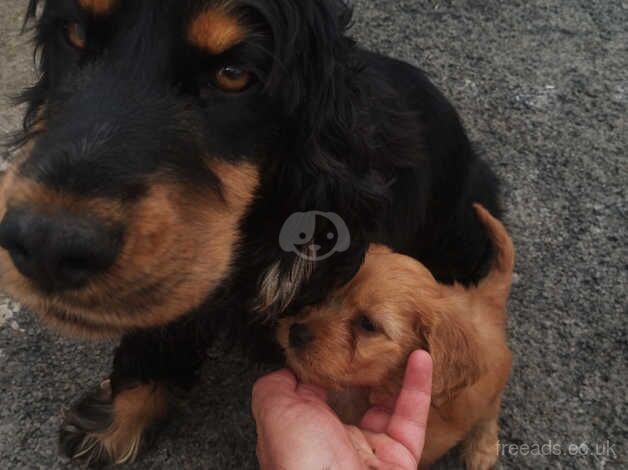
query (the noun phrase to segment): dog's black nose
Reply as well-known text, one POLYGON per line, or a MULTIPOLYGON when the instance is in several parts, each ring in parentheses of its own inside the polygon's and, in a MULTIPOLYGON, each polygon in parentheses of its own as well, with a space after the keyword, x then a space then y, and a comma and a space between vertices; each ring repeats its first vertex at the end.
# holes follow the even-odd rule
POLYGON ((38 212, 23 208, 9 208, 0 224, 0 246, 8 251, 15 266, 20 273, 31 280, 41 289, 50 292, 56 292, 80 287, 95 275, 106 271, 114 262, 119 250, 121 238, 121 231, 107 227, 99 221, 59 212, 49 213, 38 212))
POLYGON ((299 348, 303 347, 312 341, 314 337, 306 325, 301 323, 296 323, 291 326, 289 334, 289 338, 290 346, 294 348, 299 348))

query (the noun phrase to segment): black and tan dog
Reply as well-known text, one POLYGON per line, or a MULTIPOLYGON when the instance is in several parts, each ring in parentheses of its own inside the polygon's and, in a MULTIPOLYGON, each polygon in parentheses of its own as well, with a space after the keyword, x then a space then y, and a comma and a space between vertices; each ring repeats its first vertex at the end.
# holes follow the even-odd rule
POLYGON ((410 65, 365 51, 345 35, 352 12, 339 0, 30 0, 28 17, 36 20, 36 40, 40 58, 40 81, 23 95, 29 105, 19 154, 0 186, 0 281, 2 288, 54 326, 71 334, 95 337, 122 335, 108 386, 84 398, 69 412, 60 437, 66 454, 89 461, 126 462, 136 457, 148 430, 168 413, 170 387, 193 384, 207 345, 214 335, 228 331, 261 353, 272 352, 272 321, 255 325, 254 318, 269 320, 322 300, 327 293, 349 281, 359 268, 369 243, 377 241, 422 261, 440 281, 472 283, 484 277, 492 257, 490 241, 470 202, 478 201, 494 213, 497 209, 495 176, 473 151, 456 112, 423 73, 410 65), (335 220, 341 220, 346 232, 342 249, 327 258, 307 257, 286 248, 280 239, 283 225, 297 213, 332 214, 309 226, 309 248, 325 246, 335 220))

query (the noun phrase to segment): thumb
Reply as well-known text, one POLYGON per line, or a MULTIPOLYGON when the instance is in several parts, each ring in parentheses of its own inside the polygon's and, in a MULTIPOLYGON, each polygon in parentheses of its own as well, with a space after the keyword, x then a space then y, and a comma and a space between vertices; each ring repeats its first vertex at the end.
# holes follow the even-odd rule
POLYGON ((253 387, 252 396, 252 412, 255 419, 257 421, 262 410, 272 408, 275 403, 288 397, 292 398, 296 395, 297 382, 296 377, 287 368, 271 373, 257 380, 253 387))
POLYGON ((318 401, 322 402, 327 403, 327 399, 328 393, 324 388, 318 386, 307 384, 299 384, 297 387, 297 394, 302 398, 311 401, 318 401))
POLYGON ((424 443, 431 398, 432 368, 432 361, 430 355, 424 351, 416 351, 409 358, 403 385, 395 406, 393 414, 388 425, 387 434, 394 439, 402 444, 419 460, 421 455, 424 443))

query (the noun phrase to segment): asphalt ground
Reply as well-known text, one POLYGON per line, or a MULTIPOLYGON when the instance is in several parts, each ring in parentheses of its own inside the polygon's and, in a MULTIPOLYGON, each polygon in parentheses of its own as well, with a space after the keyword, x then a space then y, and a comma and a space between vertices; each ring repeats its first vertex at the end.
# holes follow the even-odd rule
MULTIPOLYGON (((472 137, 502 179, 507 223, 518 247, 517 273, 510 308, 510 337, 515 356, 513 376, 504 401, 501 421, 502 469, 628 469, 627 437, 628 355, 626 327, 628 274, 627 231, 628 143, 628 2, 620 0, 358 0, 353 34, 366 45, 423 67, 459 108, 472 137)), ((31 315, 5 300, 0 300, 0 469, 75 468, 57 454, 56 437, 62 410, 88 387, 97 383, 107 374, 113 344, 94 344, 64 339, 42 328, 31 315)), ((129 469, 255 469, 255 434, 249 411, 250 387, 260 371, 236 354, 217 350, 212 351, 200 386, 184 409, 163 432, 155 448, 129 469)), ((6 135, 18 126, 21 112, 5 99, 33 80, 32 55, 27 36, 18 34, 27 0, 3 0, 0 4, 0 133, 6 135)), ((460 468, 453 455, 438 468, 460 468)))

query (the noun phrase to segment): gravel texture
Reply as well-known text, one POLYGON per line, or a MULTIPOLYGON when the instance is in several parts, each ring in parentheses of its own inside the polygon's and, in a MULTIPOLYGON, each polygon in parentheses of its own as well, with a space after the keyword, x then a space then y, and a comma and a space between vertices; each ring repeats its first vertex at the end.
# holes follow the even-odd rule
MULTIPOLYGON (((510 307, 510 336, 516 359, 512 380, 504 401, 501 469, 628 469, 627 423, 628 371, 626 326, 628 274, 627 234, 628 140, 628 1, 617 0, 358 0, 353 34, 370 47, 422 66, 456 103, 473 138, 502 178, 507 221, 518 247, 517 275, 510 307)), ((0 300, 0 469, 74 468, 57 454, 56 433, 64 406, 107 374, 112 344, 92 344, 66 340, 42 328, 31 316, 6 300, 0 300)), ((184 410, 162 434, 157 447, 129 469, 255 469, 255 435, 249 412, 249 395, 252 382, 261 373, 239 356, 213 351, 204 374, 204 383, 184 410)), ((27 0, 3 0, 0 4, 0 134, 5 135, 18 126, 21 112, 5 99, 32 80, 32 53, 26 37, 18 34, 27 0)), ((452 456, 440 468, 459 468, 452 456)))

